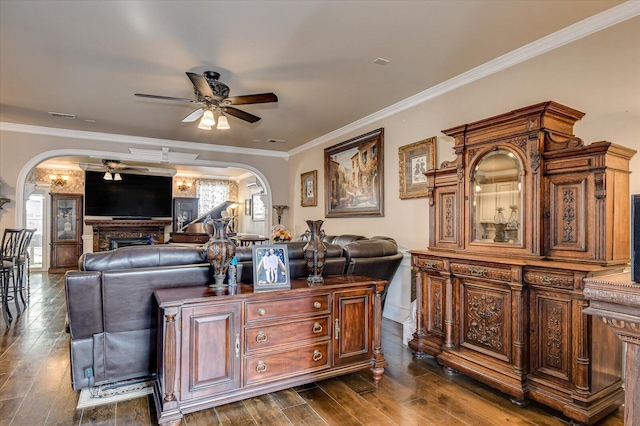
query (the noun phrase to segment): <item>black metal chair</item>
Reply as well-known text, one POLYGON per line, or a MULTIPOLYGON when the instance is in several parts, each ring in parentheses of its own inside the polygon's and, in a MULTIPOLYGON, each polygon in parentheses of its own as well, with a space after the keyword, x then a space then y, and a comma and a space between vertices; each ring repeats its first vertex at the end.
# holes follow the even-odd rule
POLYGON ((9 309, 8 301, 15 298, 15 292, 13 297, 9 296, 10 282, 11 280, 14 291, 16 290, 16 271, 17 260, 19 256, 20 246, 24 233, 24 229, 13 229, 9 228, 4 230, 1 249, 2 267, 0 275, 0 302, 6 326, 9 327, 13 318, 9 309))

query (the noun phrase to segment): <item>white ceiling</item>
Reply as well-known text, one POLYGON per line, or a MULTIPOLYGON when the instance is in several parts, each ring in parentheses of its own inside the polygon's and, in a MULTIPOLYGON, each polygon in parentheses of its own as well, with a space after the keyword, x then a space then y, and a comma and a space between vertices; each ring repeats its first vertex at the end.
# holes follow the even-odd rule
POLYGON ((499 0, 417 1, 43 1, 0 0, 0 122, 243 147, 287 151, 326 135, 520 47, 621 3, 614 0, 503 1, 499 0), (273 91, 280 98, 277 104, 246 105, 239 108, 263 118, 253 125, 230 117, 231 130, 197 130, 197 123, 180 122, 195 106, 185 103, 135 98, 135 92, 193 98, 193 90, 185 71, 201 73, 207 70, 218 71, 234 96, 273 91), (48 111, 76 114, 76 120, 49 117, 48 111), (373 63, 379 56, 391 62, 383 66, 373 63), (268 139, 282 139, 286 143, 268 143, 268 139))

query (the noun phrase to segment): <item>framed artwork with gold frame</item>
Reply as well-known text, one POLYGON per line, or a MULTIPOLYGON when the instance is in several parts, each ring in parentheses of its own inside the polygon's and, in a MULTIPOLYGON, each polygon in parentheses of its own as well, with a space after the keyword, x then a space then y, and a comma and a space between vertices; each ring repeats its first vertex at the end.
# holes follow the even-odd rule
POLYGON ((317 206, 317 170, 314 170, 301 174, 301 206, 304 207, 317 206))
POLYGON ((384 169, 383 164, 384 142, 384 129, 380 128, 330 147, 324 149, 325 157, 325 217, 353 217, 384 216, 384 169))
POLYGON ((400 199, 406 199, 424 197, 428 196, 427 180, 425 172, 436 168, 436 143, 437 139, 435 136, 399 148, 399 193, 400 199))

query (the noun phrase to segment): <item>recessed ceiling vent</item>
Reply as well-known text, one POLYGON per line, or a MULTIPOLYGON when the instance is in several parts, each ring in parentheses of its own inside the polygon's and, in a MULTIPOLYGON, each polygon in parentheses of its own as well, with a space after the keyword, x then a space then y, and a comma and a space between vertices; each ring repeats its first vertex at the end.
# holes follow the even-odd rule
POLYGON ((55 112, 48 112, 52 117, 70 119, 75 119, 77 118, 76 115, 72 114, 63 113, 55 112))
POLYGON ((267 142, 272 143, 283 143, 287 141, 285 140, 277 139, 273 138, 269 139, 268 138, 267 142))
POLYGON ((382 65, 386 65, 391 62, 389 60, 382 58, 379 57, 372 62, 375 64, 382 65))

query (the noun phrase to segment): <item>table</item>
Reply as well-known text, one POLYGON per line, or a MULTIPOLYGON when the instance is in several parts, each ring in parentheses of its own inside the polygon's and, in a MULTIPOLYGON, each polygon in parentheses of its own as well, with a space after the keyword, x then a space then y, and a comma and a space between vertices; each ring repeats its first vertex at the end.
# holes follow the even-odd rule
POLYGON ((184 414, 369 368, 376 386, 381 378, 387 363, 381 350, 382 294, 389 282, 361 276, 330 276, 320 285, 311 285, 304 279, 291 280, 291 289, 254 293, 252 286, 242 284, 221 290, 203 286, 159 289, 154 292, 159 306, 158 367, 154 396, 159 424, 179 425, 184 414))

